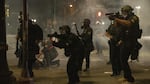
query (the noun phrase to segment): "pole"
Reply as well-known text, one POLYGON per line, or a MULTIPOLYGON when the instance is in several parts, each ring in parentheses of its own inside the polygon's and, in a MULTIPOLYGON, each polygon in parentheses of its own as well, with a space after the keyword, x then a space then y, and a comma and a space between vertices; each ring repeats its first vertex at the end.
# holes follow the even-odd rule
POLYGON ((27 60, 28 54, 28 49, 27 51, 28 47, 28 24, 27 11, 27 0, 23 0, 23 68, 21 76, 27 78, 25 77, 29 77, 28 73, 29 75, 28 70, 27 64, 28 64, 27 60))
POLYGON ((5 11, 5 0, 0 0, 0 84, 15 84, 16 80, 16 79, 12 74, 14 73, 11 71, 9 71, 8 65, 7 61, 6 52, 8 48, 7 44, 6 43, 6 25, 5 18, 6 20, 5 11))
POLYGON ((21 74, 21 77, 19 79, 19 84, 33 84, 33 80, 34 79, 30 78, 28 68, 28 15, 27 4, 27 0, 23 0, 23 66, 21 74))

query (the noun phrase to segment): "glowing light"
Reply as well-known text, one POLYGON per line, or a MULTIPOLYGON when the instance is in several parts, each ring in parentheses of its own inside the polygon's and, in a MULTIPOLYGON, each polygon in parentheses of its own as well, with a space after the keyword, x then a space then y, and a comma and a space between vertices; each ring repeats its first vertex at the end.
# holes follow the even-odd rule
POLYGON ((96 24, 100 24, 100 21, 96 21, 96 24))
POLYGON ((35 19, 30 19, 34 22, 37 22, 37 20, 35 19))
POLYGON ((98 13, 98 17, 100 17, 102 14, 100 10, 98 13))
POLYGON ((71 8, 74 6, 71 4, 68 6, 71 8))
POLYGON ((98 21, 97 19, 96 24, 106 25, 104 24, 106 23, 102 21, 98 21))
POLYGON ((141 9, 141 6, 137 6, 134 8, 138 9, 141 9))
POLYGON ((106 23, 104 22, 100 23, 103 25, 106 23))

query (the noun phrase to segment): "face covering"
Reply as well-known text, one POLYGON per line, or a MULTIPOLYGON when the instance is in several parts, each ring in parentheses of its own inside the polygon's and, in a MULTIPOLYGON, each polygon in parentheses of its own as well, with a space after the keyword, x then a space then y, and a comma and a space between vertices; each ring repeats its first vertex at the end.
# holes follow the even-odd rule
POLYGON ((124 18, 128 17, 126 16, 128 15, 123 15, 124 18))
POLYGON ((125 12, 123 12, 121 13, 124 18, 128 17, 127 16, 127 13, 125 12))

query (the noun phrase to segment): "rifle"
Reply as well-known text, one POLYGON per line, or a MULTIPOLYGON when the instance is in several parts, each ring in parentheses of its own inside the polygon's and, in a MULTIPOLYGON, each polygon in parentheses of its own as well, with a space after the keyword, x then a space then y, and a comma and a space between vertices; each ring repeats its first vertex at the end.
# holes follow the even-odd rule
POLYGON ((114 20, 114 18, 120 18, 121 19, 122 18, 123 20, 123 16, 119 14, 121 13, 117 12, 115 13, 106 13, 105 15, 109 17, 110 20, 114 20))
POLYGON ((74 25, 78 36, 80 37, 81 36, 78 30, 76 23, 73 23, 73 25, 74 25))

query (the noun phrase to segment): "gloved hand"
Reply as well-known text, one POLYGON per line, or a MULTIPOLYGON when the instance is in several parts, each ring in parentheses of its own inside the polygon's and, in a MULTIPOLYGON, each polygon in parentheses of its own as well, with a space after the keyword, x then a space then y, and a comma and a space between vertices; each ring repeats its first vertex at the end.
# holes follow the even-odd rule
POLYGON ((116 17, 114 15, 110 15, 108 18, 111 20, 114 20, 116 17))

